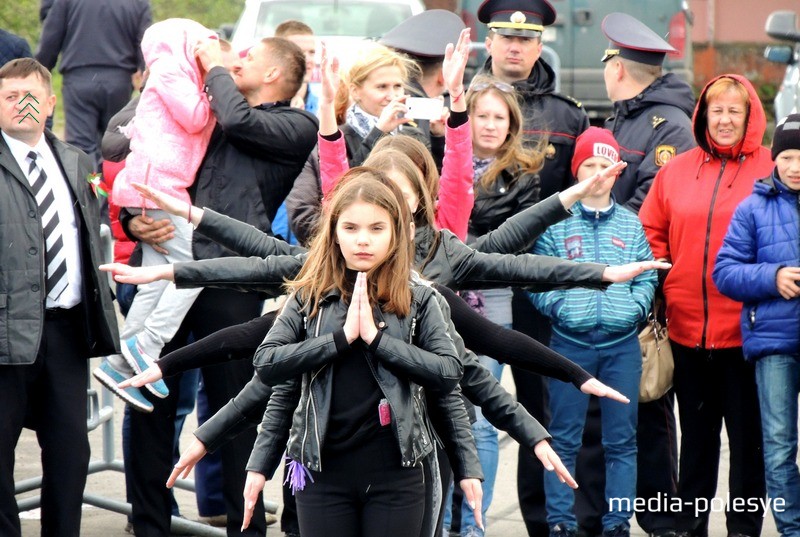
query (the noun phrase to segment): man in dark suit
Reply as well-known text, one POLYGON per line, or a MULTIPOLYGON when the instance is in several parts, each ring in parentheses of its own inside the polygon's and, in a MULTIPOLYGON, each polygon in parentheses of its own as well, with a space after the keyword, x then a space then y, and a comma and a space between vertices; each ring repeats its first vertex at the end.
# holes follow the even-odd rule
POLYGON ((119 352, 115 314, 106 276, 96 269, 103 260, 99 235, 99 207, 87 178, 94 164, 85 153, 60 141, 43 126, 55 103, 49 70, 33 59, 25 58, 10 61, 0 69, 0 245, 0 360, 0 532, 2 536, 20 536, 21 532, 14 490, 14 450, 23 426, 35 429, 42 452, 42 535, 76 536, 80 535, 81 507, 90 453, 86 422, 88 358, 119 352))

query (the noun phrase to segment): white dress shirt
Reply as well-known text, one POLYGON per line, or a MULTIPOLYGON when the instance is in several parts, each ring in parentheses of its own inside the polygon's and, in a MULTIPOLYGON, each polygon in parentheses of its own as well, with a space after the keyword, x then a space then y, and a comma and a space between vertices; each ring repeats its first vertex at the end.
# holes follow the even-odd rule
POLYGON ((23 173, 26 178, 29 165, 27 158, 28 154, 32 150, 38 152, 37 163, 47 176, 46 180, 53 191, 59 219, 59 226, 63 240, 63 245, 66 258, 68 285, 57 300, 46 299, 45 308, 71 308, 80 303, 82 295, 81 263, 78 225, 73 205, 77 203, 72 194, 59 164, 43 134, 37 144, 32 147, 26 143, 9 136, 4 132, 0 132, 23 173))

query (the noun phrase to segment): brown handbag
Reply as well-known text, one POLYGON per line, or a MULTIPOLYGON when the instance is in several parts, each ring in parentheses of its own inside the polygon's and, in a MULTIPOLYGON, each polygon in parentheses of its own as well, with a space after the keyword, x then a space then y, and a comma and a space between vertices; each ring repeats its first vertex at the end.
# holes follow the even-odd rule
POLYGON ((638 337, 642 353, 642 373, 639 390, 639 402, 649 402, 660 398, 672 387, 674 364, 672 350, 669 342, 667 327, 659 322, 655 314, 657 310, 655 304, 653 310, 648 316, 647 326, 639 333, 638 337))

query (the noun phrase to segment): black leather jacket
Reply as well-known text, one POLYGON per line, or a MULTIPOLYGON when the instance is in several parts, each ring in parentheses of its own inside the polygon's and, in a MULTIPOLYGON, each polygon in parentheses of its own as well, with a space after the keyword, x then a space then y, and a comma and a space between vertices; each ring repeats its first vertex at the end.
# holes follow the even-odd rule
MULTIPOLYGON (((264 383, 275 385, 265 416, 260 436, 267 437, 266 444, 270 445, 285 427, 288 414, 294 413, 287 449, 289 456, 316 471, 322 471, 321 451, 326 437, 333 387, 332 363, 349 347, 342 330, 349 307, 335 289, 323 297, 316 315, 309 319, 305 311, 305 302, 296 294, 290 296, 255 356, 256 372, 264 383)), ((411 314, 402 318, 382 311, 377 306, 373 311, 380 333, 370 346, 368 364, 382 392, 391 405, 392 424, 401 454, 403 466, 414 466, 433 450, 433 439, 426 414, 425 390, 447 394, 457 386, 463 371, 434 291, 426 285, 413 284, 411 314)), ((264 450, 260 439, 255 445, 251 459, 258 458, 264 450)), ((275 458, 275 449, 266 451, 275 458)))
MULTIPOLYGON (((440 294, 436 295, 443 313, 449 324, 449 332, 463 365, 464 373, 460 382, 460 390, 452 392, 442 401, 436 401, 437 394, 429 393, 427 406, 434 429, 439 436, 458 480, 468 477, 482 477, 481 469, 470 440, 471 432, 463 423, 463 407, 458 396, 461 391, 473 404, 481 406, 485 416, 497 428, 505 431, 522 446, 531 449, 540 441, 550 438, 546 430, 500 384, 485 367, 480 364, 474 354, 465 348, 464 343, 449 318, 449 306, 440 294)), ((255 376, 241 392, 214 416, 203 424, 195 433, 209 452, 213 452, 248 428, 258 424, 272 395, 272 389, 255 376)), ((270 426, 270 432, 263 434, 257 442, 258 450, 253 452, 247 469, 268 475, 273 475, 287 440, 290 423, 289 419, 270 426)))
POLYGON ((468 231, 468 243, 472 242, 477 238, 497 228, 509 218, 525 209, 534 205, 540 198, 540 177, 536 174, 524 173, 511 169, 506 169, 499 174, 491 187, 487 189, 479 181, 475 186, 475 202, 470 215, 468 231))
MULTIPOLYGON (((543 199, 571 185, 574 181, 570 169, 576 137, 589 127, 588 116, 578 101, 555 92, 556 75, 554 71, 541 57, 534 65, 528 77, 512 83, 521 101, 524 133, 526 140, 537 141, 541 138, 547 138, 545 166, 540 172, 541 182, 541 195, 543 199)), ((492 60, 490 56, 484 65, 482 74, 492 74, 492 60)))

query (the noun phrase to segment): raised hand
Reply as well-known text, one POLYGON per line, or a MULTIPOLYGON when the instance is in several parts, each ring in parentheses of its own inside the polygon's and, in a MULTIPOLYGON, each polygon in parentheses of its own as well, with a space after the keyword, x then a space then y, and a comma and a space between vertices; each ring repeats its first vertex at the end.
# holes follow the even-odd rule
POLYGON ((456 96, 463 91, 463 83, 465 70, 469 57, 470 35, 470 29, 466 28, 461 31, 458 41, 455 45, 448 44, 445 51, 445 56, 442 66, 442 72, 445 86, 452 97, 456 96))
POLYGON ((243 494, 244 504, 243 523, 241 529, 242 533, 248 527, 253 515, 255 506, 258 499, 258 495, 264 488, 266 481, 264 474, 248 470, 243 494))
POLYGON ((575 490, 579 487, 577 483, 563 464, 558 456, 552 448, 547 440, 542 440, 535 445, 534 449, 534 453, 544 466, 547 471, 554 471, 561 482, 566 484, 575 490))
POLYGON ((477 527, 484 531, 484 526, 482 520, 482 488, 480 480, 473 478, 468 478, 460 480, 459 484, 464 494, 465 499, 472 510, 477 527))
POLYGON ((173 487, 178 478, 186 478, 199 460, 208 452, 203 443, 195 437, 192 442, 188 447, 181 455, 178 462, 174 466, 173 470, 166 483, 167 488, 173 487))
POLYGON ((114 262, 98 266, 101 271, 112 273, 115 281, 122 283, 127 283, 136 285, 149 283, 160 280, 174 281, 174 272, 172 264, 153 265, 146 267, 134 267, 121 263, 114 262))
POLYGON ((670 269, 672 265, 670 263, 659 261, 643 261, 641 262, 635 262, 622 265, 606 267, 603 272, 602 280, 608 282, 617 283, 630 280, 647 270, 665 270, 670 269))
POLYGON ((604 397, 623 403, 628 403, 631 401, 626 396, 604 384, 595 378, 592 378, 581 385, 581 392, 590 395, 594 395, 598 397, 604 397))
POLYGON ((322 49, 321 54, 320 70, 321 74, 321 89, 320 100, 329 103, 333 103, 340 82, 339 73, 339 62, 338 58, 334 57, 329 58, 325 42, 321 44, 322 49))

